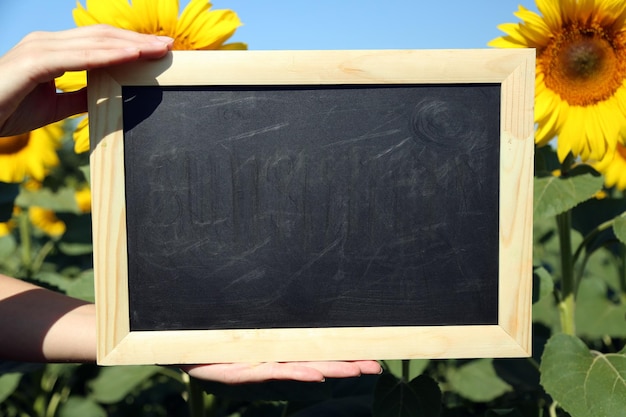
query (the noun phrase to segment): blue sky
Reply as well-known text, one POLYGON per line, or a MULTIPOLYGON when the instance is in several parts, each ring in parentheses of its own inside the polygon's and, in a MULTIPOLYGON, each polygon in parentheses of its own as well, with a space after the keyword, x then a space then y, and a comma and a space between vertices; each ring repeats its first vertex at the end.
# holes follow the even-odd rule
MULTIPOLYGON (((213 0, 213 8, 228 8, 237 12, 244 23, 232 40, 247 42, 250 49, 422 49, 449 48, 484 48, 489 40, 500 35, 496 27, 500 23, 518 21, 513 14, 520 3, 529 8, 535 8, 533 0, 349 0, 319 0, 306 2, 298 0, 213 0)), ((2 0, 0 7, 0 27, 2 31, 0 38, 0 54, 3 54, 26 34, 35 30, 60 30, 74 27, 71 10, 76 6, 76 0, 2 0)), ((181 9, 187 1, 181 0, 181 9)), ((85 0, 80 0, 81 4, 85 5, 85 0)))

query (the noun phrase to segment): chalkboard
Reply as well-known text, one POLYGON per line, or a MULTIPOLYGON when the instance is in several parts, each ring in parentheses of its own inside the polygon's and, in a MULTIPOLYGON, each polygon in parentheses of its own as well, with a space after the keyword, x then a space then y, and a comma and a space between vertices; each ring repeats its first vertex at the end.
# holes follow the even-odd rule
POLYGON ((497 324, 499 119, 500 89, 498 85, 442 85, 420 86, 181 88, 123 87, 124 115, 139 115, 159 98, 159 107, 146 119, 126 118, 125 141, 126 192, 131 330, 163 330, 295 327, 481 324, 497 324))
MULTIPOLYGON (((385 63, 366 61, 373 52, 351 51, 349 72, 344 69, 346 57, 338 52, 257 52, 213 54, 175 53, 163 62, 137 64, 90 74, 90 115, 98 116, 92 131, 92 180, 94 184, 94 246, 104 248, 94 253, 99 324, 99 362, 103 364, 434 357, 523 356, 529 353, 532 198, 532 57, 526 50, 509 56, 484 50, 476 51, 445 51, 377 52, 386 55, 385 63), (415 61, 427 66, 454 66, 478 54, 509 66, 494 76, 455 76, 415 72, 415 61), (164 352, 141 356, 135 349, 150 342, 161 349, 166 338, 175 343, 164 352), (274 66, 248 71, 246 65, 274 61, 274 66), (436 353, 416 347, 417 339, 435 346, 436 353), (341 74, 320 82, 320 77, 339 67, 341 74), (213 68, 218 70, 198 76, 198 65, 213 68), (492 347, 494 331, 507 342, 492 347), (363 70, 384 72, 363 80, 363 70), (321 337, 329 349, 310 346, 321 337), (441 61, 422 62, 425 53, 441 61), (114 253, 122 256, 114 266, 110 265, 114 253), (436 347, 444 337, 445 352, 436 347), (468 330, 480 335, 467 340, 468 330), (209 353, 202 347, 213 343, 209 353)), ((478 67, 488 73, 491 61, 478 67)))

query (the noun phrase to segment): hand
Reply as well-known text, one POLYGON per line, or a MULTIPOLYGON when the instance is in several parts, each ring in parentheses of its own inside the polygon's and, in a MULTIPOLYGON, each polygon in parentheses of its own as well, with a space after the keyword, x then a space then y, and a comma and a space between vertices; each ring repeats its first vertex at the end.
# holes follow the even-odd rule
POLYGON ((35 32, 28 35, 0 59, 0 137, 21 134, 67 117, 87 110, 86 90, 70 93, 57 93, 53 80, 68 71, 76 71, 109 66, 136 60, 141 58, 154 59, 162 57, 171 49, 173 42, 171 38, 137 33, 104 25, 95 25, 58 32, 35 32))
POLYGON ((293 380, 307 382, 323 382, 326 377, 335 378, 355 377, 365 374, 380 374, 382 370, 381 366, 375 361, 354 361, 352 362, 297 362, 245 364, 245 363, 197 365, 180 366, 183 370, 193 377, 206 380, 210 380, 230 384, 237 384, 259 382, 274 380, 293 380))

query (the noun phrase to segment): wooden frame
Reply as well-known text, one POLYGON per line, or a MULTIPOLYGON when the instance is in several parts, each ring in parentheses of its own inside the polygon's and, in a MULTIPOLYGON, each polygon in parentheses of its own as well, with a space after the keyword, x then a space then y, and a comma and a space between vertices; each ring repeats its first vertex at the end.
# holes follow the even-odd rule
POLYGON ((329 360, 439 358, 510 357, 530 356, 531 347, 532 212, 534 68, 535 51, 528 49, 486 50, 356 51, 196 51, 174 52, 161 60, 90 71, 89 76, 89 101, 95 281, 98 335, 98 363, 102 365, 329 360), (498 325, 224 330, 130 331, 129 320, 124 178, 124 142, 121 86, 159 85, 165 86, 223 85, 380 84, 460 84, 464 83, 499 83, 501 87, 500 185, 498 315, 498 325))

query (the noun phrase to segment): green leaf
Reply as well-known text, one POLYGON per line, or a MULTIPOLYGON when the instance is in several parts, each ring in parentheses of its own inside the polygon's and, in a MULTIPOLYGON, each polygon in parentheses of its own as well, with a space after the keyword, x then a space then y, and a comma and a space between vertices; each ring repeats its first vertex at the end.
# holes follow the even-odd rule
POLYGON ((561 327, 559 317, 559 312, 553 297, 545 297, 532 305, 532 311, 533 323, 537 323, 545 326, 553 332, 557 332, 561 330, 561 327))
MULTIPOLYGON (((427 359, 414 359, 409 361, 409 372, 408 379, 411 380, 415 378, 421 374, 428 365, 430 361, 427 359)), ((398 378, 402 378, 402 360, 387 360, 382 362, 387 370, 398 378)))
POLYGON ((37 206, 47 208, 57 212, 80 213, 75 197, 75 192, 74 188, 64 187, 55 192, 46 188, 34 191, 29 191, 22 189, 16 200, 16 204, 22 207, 37 206))
POLYGON ((91 381, 89 384, 91 391, 90 397, 98 402, 106 404, 111 404, 119 402, 129 395, 141 384, 159 371, 159 367, 155 366, 120 366, 114 367, 102 368, 98 377, 91 381))
POLYGON ((534 212, 537 217, 551 217, 564 212, 591 198, 595 194, 602 189, 603 181, 603 177, 589 173, 583 173, 585 174, 576 175, 563 178, 559 177, 549 177, 535 178, 534 183, 534 212))
POLYGON ((49 271, 39 271, 31 278, 39 284, 49 288, 55 288, 64 292, 65 292, 68 286, 72 284, 72 279, 57 272, 49 271))
POLYGON ((64 403, 59 412, 59 417, 83 417, 87 416, 94 417, 106 417, 107 415, 106 411, 102 407, 92 400, 87 398, 82 397, 72 396, 64 403))
POLYGON ((554 289, 554 282, 552 277, 550 273, 543 267, 535 267, 533 273, 533 304, 545 297, 552 294, 554 289))
POLYGON ((66 242, 62 241, 58 243, 59 250, 64 254, 70 256, 78 256, 85 255, 89 254, 93 252, 93 245, 90 243, 80 243, 66 242))
POLYGON ((437 383, 432 379, 426 375, 421 375, 414 379, 408 383, 398 379, 391 374, 387 373, 380 376, 376 387, 373 408, 373 417, 436 417, 440 415, 441 403, 442 394, 437 383))
POLYGON ((476 402, 488 402, 508 392, 512 391, 512 387, 500 378, 496 373, 493 366, 492 359, 479 359, 470 362, 458 368, 448 367, 447 379, 452 390, 456 392, 463 397, 476 402))
POLYGON ((15 391, 18 386, 23 374, 21 373, 8 373, 0 376, 0 404, 11 395, 15 391))
POLYGON ((603 247, 594 251, 593 255, 588 258, 586 263, 582 280, 595 279, 602 281, 608 286, 608 290, 613 294, 617 294, 621 293, 621 260, 619 254, 612 247, 603 247))
POLYGON ((94 285, 94 275, 93 270, 89 270, 82 273, 67 287, 66 292, 69 296, 91 302, 95 302, 94 285))
POLYGON ((623 214, 616 218, 613 226, 613 230, 615 234, 615 235, 622 243, 626 243, 626 216, 625 218, 623 214))
POLYGON ((609 291, 606 282, 599 278, 595 278, 587 277, 581 281, 576 304, 576 325, 577 331, 580 336, 592 338, 600 338, 606 336, 622 338, 626 336, 626 304, 620 299, 616 297, 614 300, 608 298, 609 291))
POLYGON ((11 235, 7 235, 0 237, 0 263, 3 263, 4 260, 12 255, 16 251, 17 246, 15 238, 11 235))
POLYGON ((623 353, 613 354, 604 354, 590 351, 584 343, 576 337, 563 334, 556 334, 547 343, 541 363, 541 383, 547 392, 573 417, 610 417, 623 415, 626 408, 626 357, 623 353))
POLYGON ((81 171, 85 178, 86 182, 90 184, 91 180, 90 179, 90 165, 88 164, 86 165, 80 166, 78 169, 81 171))

